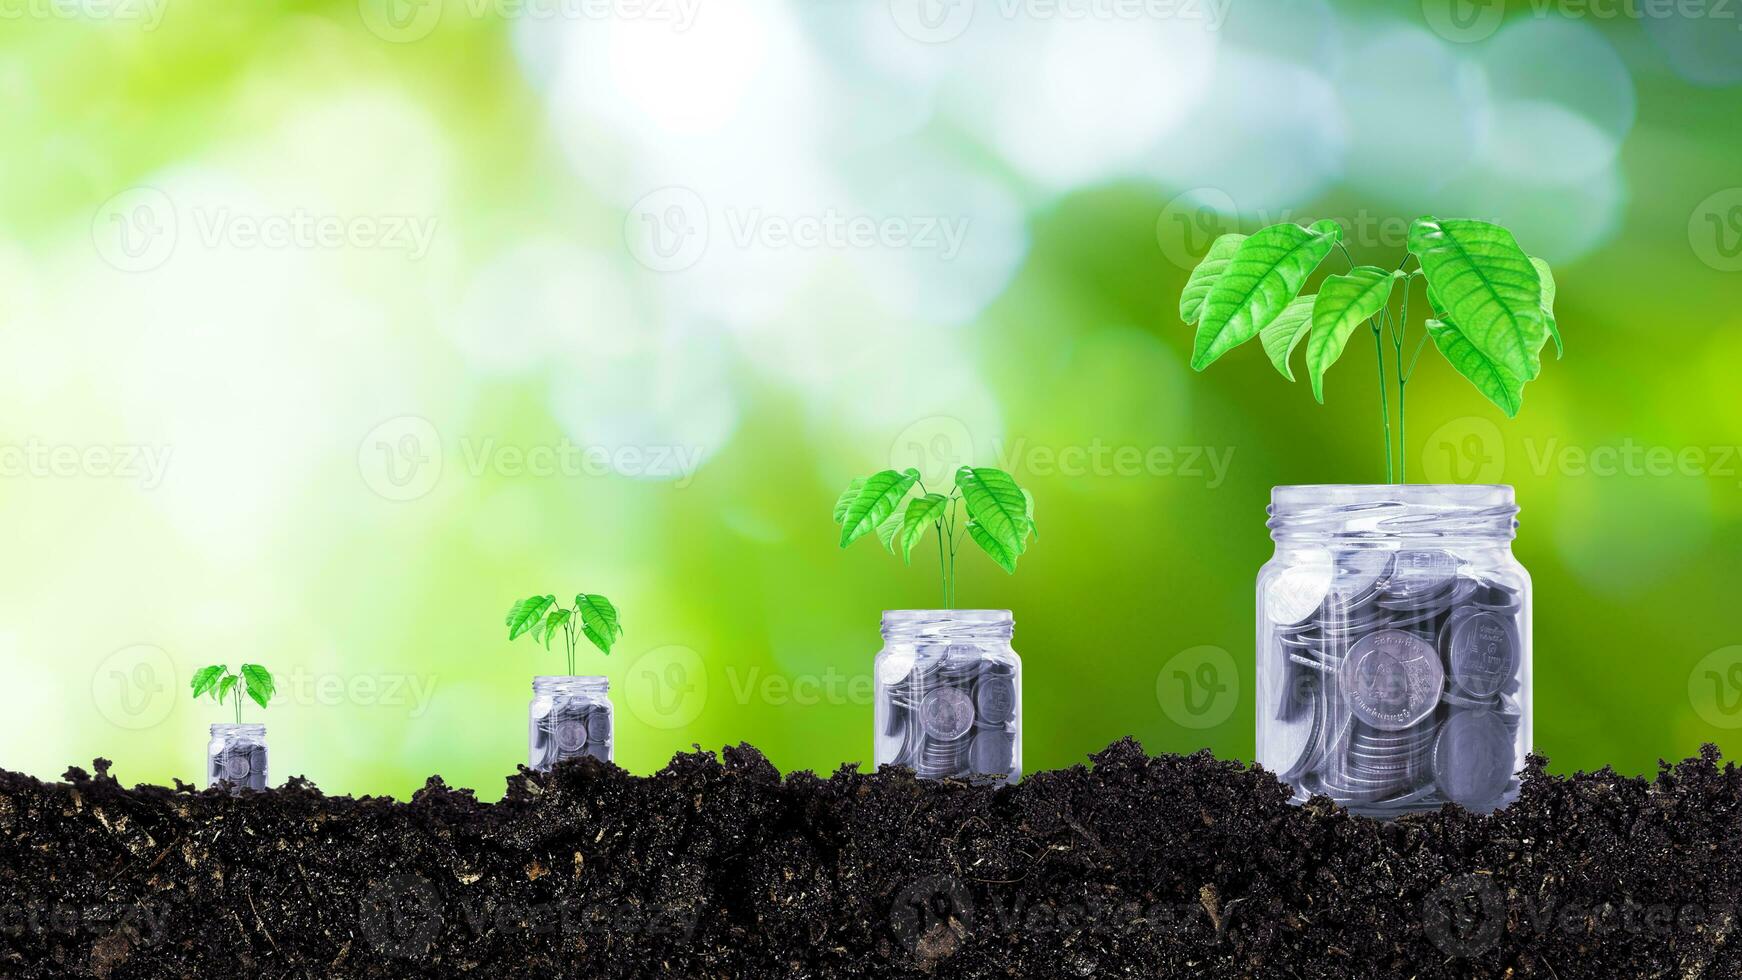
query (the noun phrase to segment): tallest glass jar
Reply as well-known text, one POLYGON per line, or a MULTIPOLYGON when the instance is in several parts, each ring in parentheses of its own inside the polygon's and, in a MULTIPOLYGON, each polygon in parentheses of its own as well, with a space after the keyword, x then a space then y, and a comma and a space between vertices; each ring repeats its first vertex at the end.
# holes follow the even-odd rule
POLYGON ((1289 486, 1275 488, 1269 512, 1276 553, 1259 574, 1257 630, 1257 761, 1295 789, 1297 802, 1310 794, 1326 795, 1356 812, 1382 816, 1434 809, 1449 801, 1483 813, 1512 802, 1531 742, 1530 577, 1510 552, 1518 514, 1511 486, 1385 485, 1379 486, 1289 486))
POLYGON ((954 778, 997 784, 1017 782, 1021 775, 1020 660, 1011 645, 1013 615, 1007 610, 896 610, 882 614, 883 647, 875 659, 875 763, 911 767, 920 778, 954 778))

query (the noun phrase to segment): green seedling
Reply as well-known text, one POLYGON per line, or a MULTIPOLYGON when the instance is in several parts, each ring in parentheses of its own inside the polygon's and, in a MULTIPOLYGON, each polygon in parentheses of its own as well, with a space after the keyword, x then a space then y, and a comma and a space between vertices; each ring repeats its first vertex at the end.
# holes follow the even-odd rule
POLYGON ((1388 481, 1406 482, 1406 389, 1429 339, 1451 365, 1511 419, 1521 409, 1523 386, 1541 373, 1541 349, 1552 337, 1559 357, 1563 342, 1553 312, 1555 284, 1548 264, 1523 252, 1508 229, 1481 221, 1422 217, 1412 222, 1405 256, 1394 269, 1354 264, 1337 223, 1326 219, 1307 227, 1283 222, 1250 234, 1221 235, 1189 277, 1179 302, 1183 321, 1197 326, 1191 366, 1200 372, 1224 354, 1256 336, 1278 371, 1292 382, 1291 356, 1305 338, 1305 359, 1315 399, 1324 401, 1324 378, 1356 329, 1365 323, 1374 337, 1388 481), (1301 295, 1310 276, 1333 250, 1340 250, 1349 269, 1323 279, 1316 294, 1301 295), (1422 331, 1406 361, 1412 290, 1417 280, 1423 283, 1422 331), (1397 438, 1394 454, 1386 358, 1389 340, 1396 395, 1397 438))
POLYGON ((910 564, 913 551, 928 531, 936 533, 944 608, 954 608, 956 559, 964 535, 1009 573, 1014 573, 1018 558, 1026 551, 1031 537, 1037 537, 1032 495, 1020 488, 1009 474, 997 469, 965 467, 957 469, 953 486, 945 494, 926 487, 917 469, 886 470, 852 481, 836 502, 833 519, 841 526, 840 546, 844 548, 874 531, 887 549, 910 564))
POLYGON ((552 638, 561 630, 565 640, 569 675, 575 675, 578 644, 583 636, 607 656, 612 646, 623 633, 618 612, 611 602, 601 595, 580 593, 575 596, 574 608, 566 608, 559 605, 555 595, 538 595, 517 601, 511 607, 506 618, 510 642, 522 635, 530 635, 549 649, 552 638))
POLYGON ((253 664, 242 664, 238 673, 233 673, 224 665, 212 665, 204 667, 195 672, 190 683, 193 698, 208 694, 221 705, 227 697, 234 702, 236 723, 241 724, 243 693, 264 709, 275 692, 275 682, 270 672, 264 667, 253 664))

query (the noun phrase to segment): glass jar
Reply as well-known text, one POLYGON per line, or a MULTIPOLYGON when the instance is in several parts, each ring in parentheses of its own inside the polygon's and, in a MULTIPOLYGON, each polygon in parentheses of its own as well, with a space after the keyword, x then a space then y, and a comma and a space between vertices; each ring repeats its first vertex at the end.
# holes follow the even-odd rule
POLYGON ((882 614, 883 647, 875 660, 875 764, 909 766, 921 778, 960 778, 999 783, 1017 781, 1021 775, 1020 699, 1020 659, 1010 645, 1014 619, 1008 610, 894 610, 882 614))
POLYGON ((268 773, 265 725, 258 723, 222 723, 211 725, 207 756, 207 787, 226 786, 234 792, 246 789, 261 791, 266 790, 268 773))
POLYGON ((1381 816, 1436 809, 1447 801, 1486 813, 1517 799, 1518 778, 1531 743, 1530 577, 1510 553, 1518 509, 1510 486, 1381 485, 1276 487, 1269 510, 1275 555, 1258 574, 1256 760, 1295 789, 1297 803, 1310 794, 1325 794, 1355 812, 1381 816))
POLYGON ((551 675, 534 677, 533 685, 534 697, 530 706, 529 767, 535 770, 547 770, 560 761, 589 756, 608 762, 613 759, 613 707, 608 695, 608 677, 551 675))

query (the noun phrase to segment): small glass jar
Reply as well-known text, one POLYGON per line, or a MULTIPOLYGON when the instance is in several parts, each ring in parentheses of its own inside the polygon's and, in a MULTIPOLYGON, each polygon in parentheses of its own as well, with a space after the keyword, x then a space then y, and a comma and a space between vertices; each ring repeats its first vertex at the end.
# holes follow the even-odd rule
POLYGON ((558 762, 588 756, 609 762, 613 759, 614 725, 608 678, 601 676, 548 675, 535 677, 533 684, 534 697, 530 704, 529 767, 535 770, 548 770, 558 762))
POLYGON ((233 792, 248 789, 262 791, 266 789, 268 774, 267 748, 265 742, 265 725, 258 723, 222 723, 211 725, 207 756, 207 787, 226 786, 233 792))
POLYGON ((1012 648, 1013 618, 1008 610, 894 610, 882 614, 883 647, 875 660, 875 764, 909 766, 920 778, 959 778, 998 783, 1017 781, 1021 776, 1020 698, 1020 659, 1012 648))
POLYGON ((1518 509, 1510 486, 1382 485, 1276 487, 1269 512, 1276 553, 1258 574, 1256 760, 1295 789, 1297 803, 1313 793, 1328 796, 1355 812, 1383 816, 1431 810, 1451 801, 1475 812, 1490 812, 1515 800, 1531 739, 1531 600, 1529 575, 1510 553, 1518 509))

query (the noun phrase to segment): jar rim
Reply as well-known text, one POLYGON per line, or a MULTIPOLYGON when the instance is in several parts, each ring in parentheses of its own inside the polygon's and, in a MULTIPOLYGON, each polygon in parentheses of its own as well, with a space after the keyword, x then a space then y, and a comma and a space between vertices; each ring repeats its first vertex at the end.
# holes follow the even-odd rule
POLYGON ((1443 507, 1483 508, 1517 506, 1514 487, 1504 484, 1325 484, 1321 485, 1279 485, 1272 489, 1272 511, 1300 507, 1376 504, 1411 504, 1443 507))
POLYGON ((1510 541, 1516 532, 1518 509, 1514 487, 1500 484, 1352 484, 1275 486, 1267 512, 1273 539, 1279 543, 1420 540, 1510 541))
POLYGON ((212 723, 209 730, 213 734, 262 734, 266 731, 264 723, 212 723))
POLYGON ((609 678, 604 675, 535 675, 532 684, 534 691, 559 689, 609 691, 609 678))

